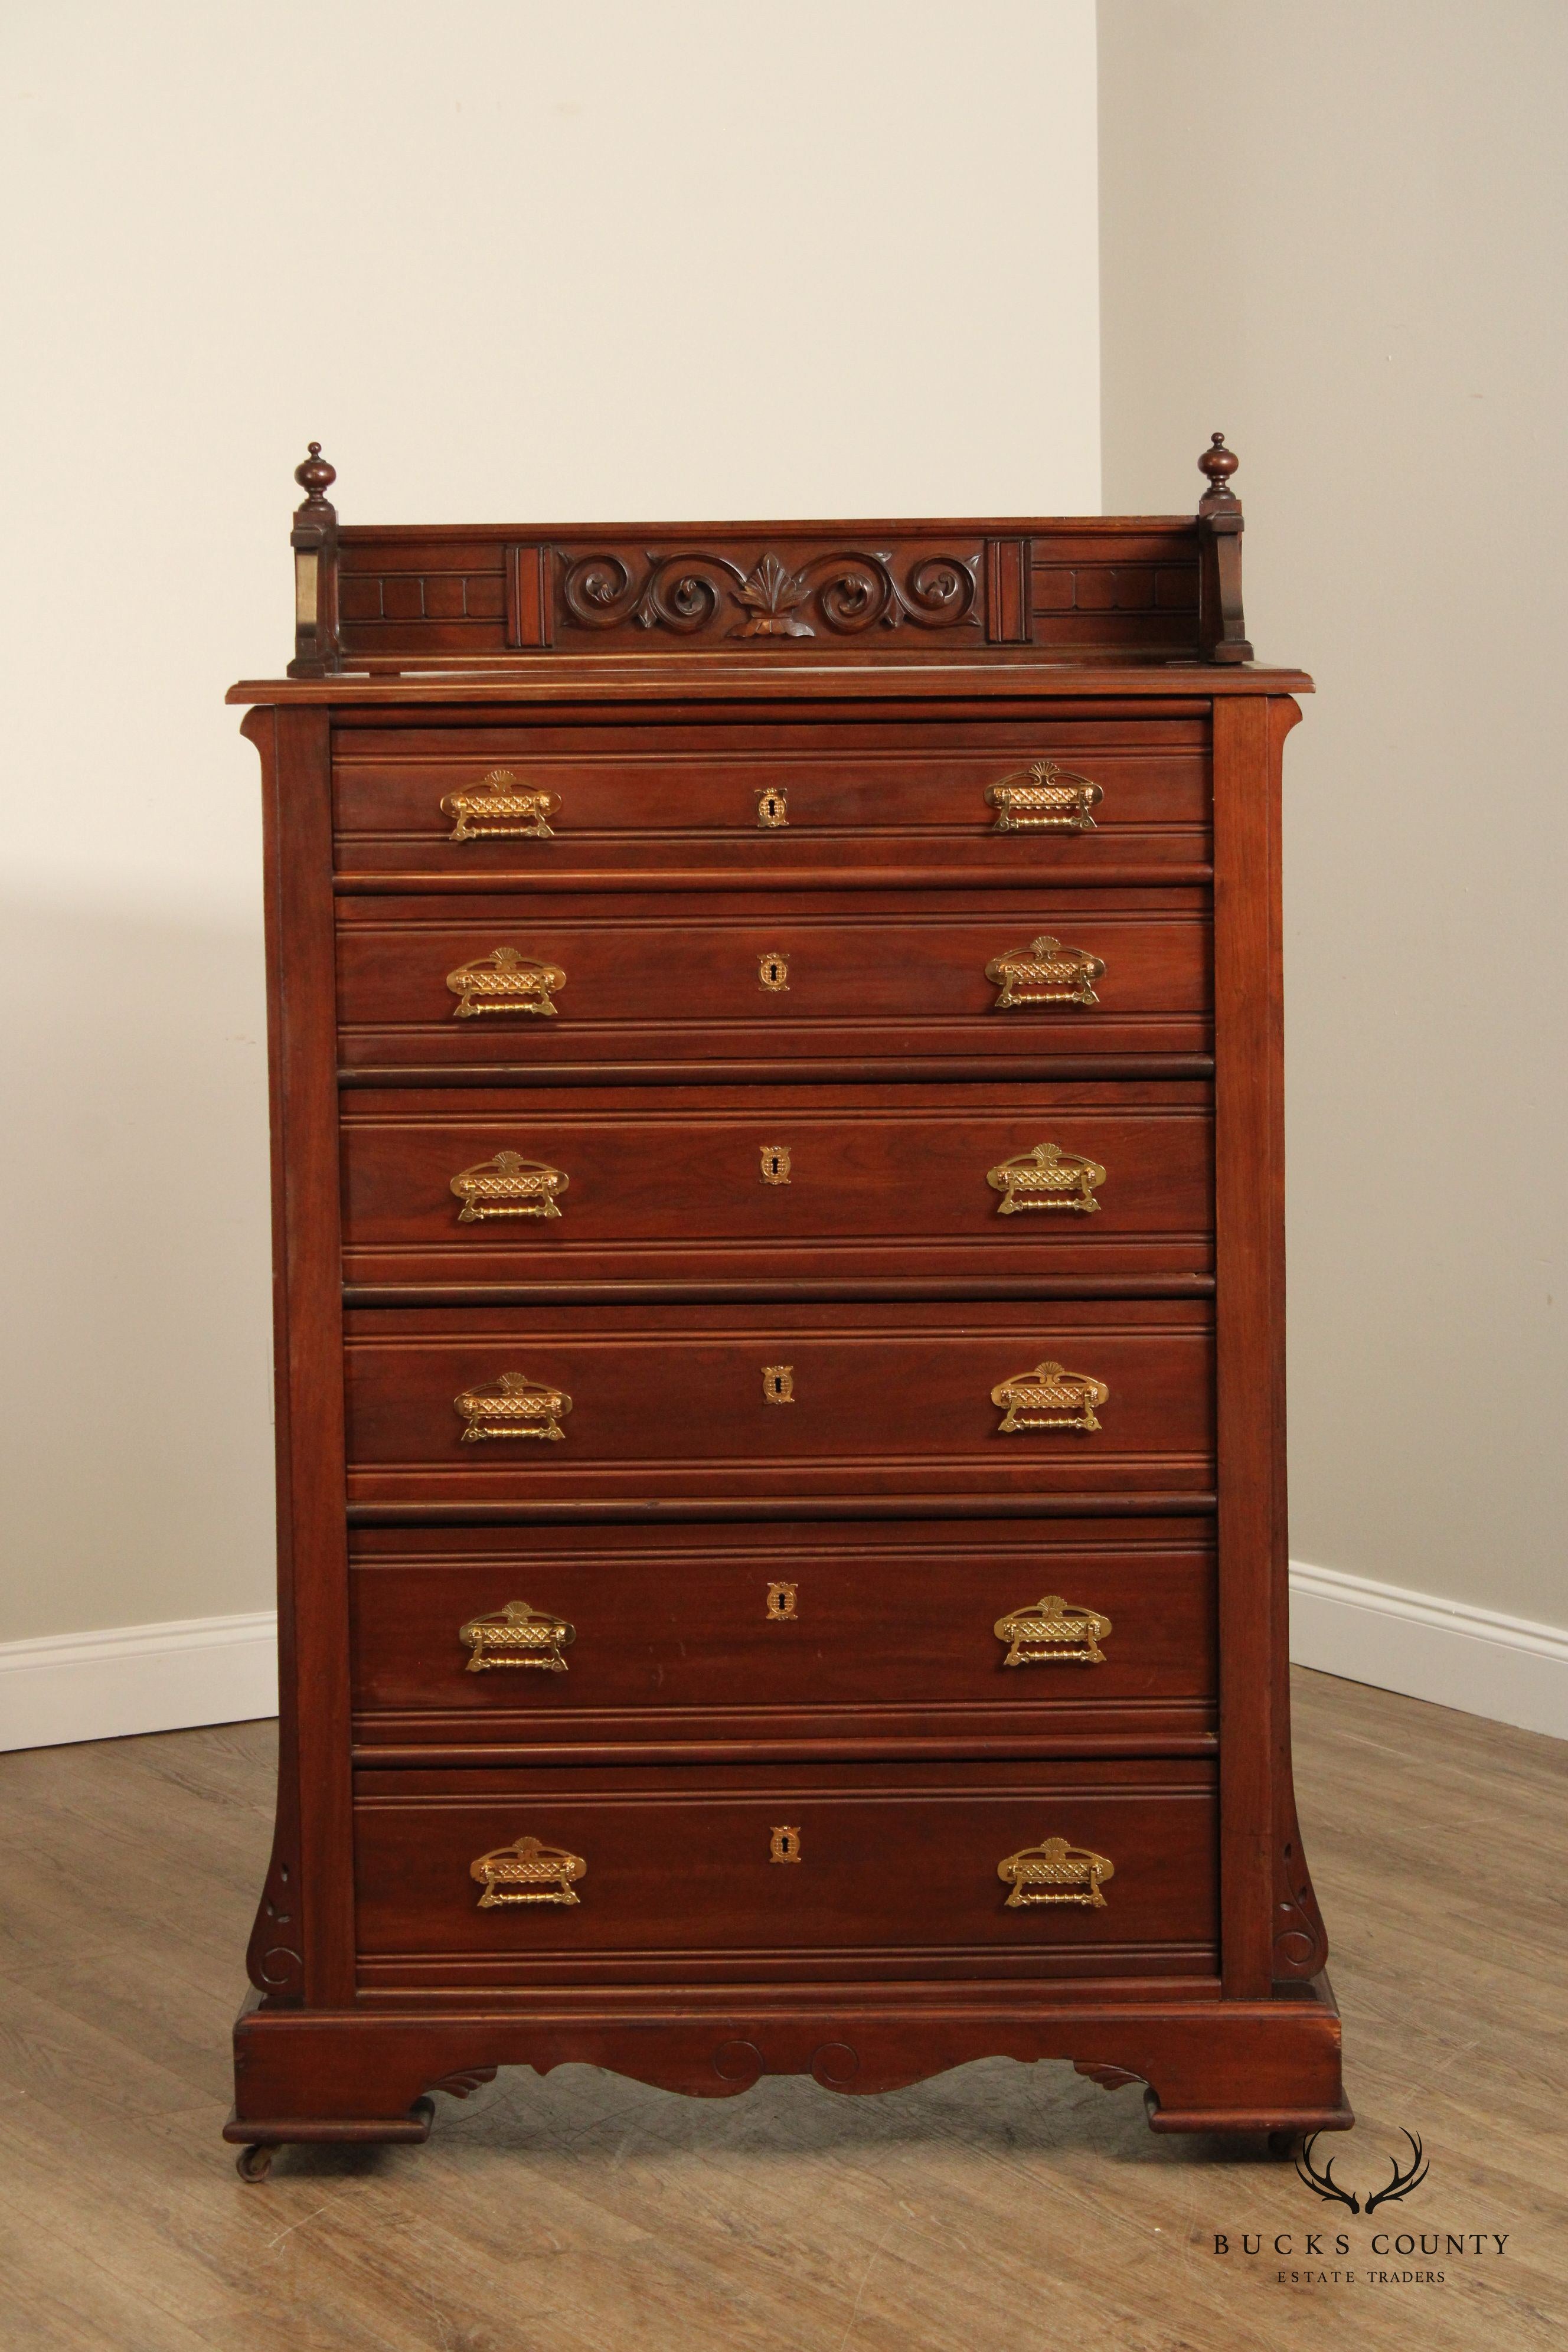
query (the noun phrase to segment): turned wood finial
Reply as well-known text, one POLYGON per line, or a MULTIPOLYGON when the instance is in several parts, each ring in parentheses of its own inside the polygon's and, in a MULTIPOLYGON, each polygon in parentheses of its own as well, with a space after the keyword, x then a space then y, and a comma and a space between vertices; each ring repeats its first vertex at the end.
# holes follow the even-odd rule
POLYGON ((306 504, 313 509, 327 506, 325 493, 336 478, 335 468, 321 456, 321 444, 312 440, 309 445, 309 457, 295 469, 294 479, 307 493, 306 504))
POLYGON ((341 667, 337 634, 338 598, 337 583, 338 515, 325 493, 336 478, 335 468, 321 456, 321 443, 313 441, 293 477, 306 495, 293 513, 290 537, 295 570, 295 655, 288 668, 289 677, 321 677, 341 667))
POLYGON ((1212 511, 1215 506, 1237 504, 1229 479, 1238 468, 1238 457, 1226 446, 1224 432, 1216 431, 1211 435, 1211 446, 1199 457, 1197 464, 1207 478, 1208 487, 1200 502, 1199 512, 1212 511))

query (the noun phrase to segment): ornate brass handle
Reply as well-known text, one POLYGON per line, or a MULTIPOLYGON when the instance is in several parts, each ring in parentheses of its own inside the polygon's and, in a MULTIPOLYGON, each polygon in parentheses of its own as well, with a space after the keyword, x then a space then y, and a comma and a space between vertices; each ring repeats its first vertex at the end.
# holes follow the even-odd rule
POLYGON ((468 1423, 461 1442, 466 1444, 488 1440, 534 1439, 554 1442, 564 1438, 558 1420, 573 1411, 573 1399, 556 1388, 531 1381, 521 1372, 507 1372, 491 1383, 465 1390, 454 1401, 455 1409, 468 1423))
POLYGON ((441 813, 456 819, 451 841, 489 838, 552 838, 552 829, 546 820, 551 812, 559 811, 559 801, 548 792, 525 790, 513 772, 500 768, 488 773, 473 790, 444 796, 439 804, 441 813))
POLYGON ((500 1150, 489 1161, 473 1165, 450 1179, 449 1191, 463 1202, 458 1220, 458 1223, 500 1218, 560 1218, 557 1196, 568 1189, 570 1179, 565 1173, 544 1163, 526 1160, 513 1150, 500 1150))
POLYGON ((996 1639, 1010 1645, 1002 1664, 1008 1668, 1037 1664, 1072 1663, 1097 1665, 1106 1661, 1098 1643, 1112 1632, 1110 1621, 1096 1612, 1065 1601, 1061 1595, 1047 1595, 1035 1603, 999 1618, 993 1628, 996 1639))
POLYGON ((992 1010, 1058 1003, 1092 1004, 1099 1003, 1093 983, 1106 970, 1104 961, 1079 949, 1066 948, 1052 935, 1039 935, 1026 947, 993 959, 985 967, 985 977, 1000 990, 992 1010))
POLYGON ((563 968, 525 958, 518 949, 504 945, 450 971, 445 984, 458 1000, 453 1017, 463 1018, 499 1013, 521 1013, 553 1017, 557 1011, 552 992, 566 985, 566 974, 563 968))
POLYGON ((475 1859, 469 1866, 469 1876, 482 1887, 478 1908, 533 1905, 576 1906, 580 1899, 574 1888, 588 1871, 586 1860, 562 1848, 547 1845, 536 1837, 526 1835, 475 1859))
POLYGON ((1034 1848, 1019 1850, 997 1864, 997 1877, 1011 1887, 1004 1907, 1025 1907, 1042 1905, 1064 1905, 1099 1908, 1107 1907, 1101 1886, 1115 1874, 1111 1860, 1090 1850, 1072 1847, 1065 1838, 1051 1836, 1034 1848))
POLYGON ((535 1669, 563 1673, 569 1670, 561 1650, 575 1642, 575 1627, 552 1612, 535 1611, 524 1601, 512 1601, 499 1611, 472 1618, 459 1629, 458 1640, 470 1650, 466 1672, 479 1673, 495 1669, 535 1669))
POLYGON ((1061 1210, 1084 1213, 1098 1213, 1100 1207, 1092 1193, 1105 1181, 1106 1169, 1085 1156, 1066 1152, 1054 1142, 1043 1141, 987 1171, 987 1185, 1003 1195, 996 1214, 1003 1215, 1036 1211, 1061 1210))
POLYGON ((1101 786, 1076 772, 1063 770, 1052 760, 1033 762, 1026 781, 1022 771, 987 787, 984 801, 997 812, 993 830, 999 832, 1026 829, 1056 829, 1078 832, 1096 829, 1090 811, 1104 798, 1101 786))
POLYGON ((1091 1376, 1066 1372, 1060 1363, 1046 1360, 1033 1370, 999 1383, 991 1392, 991 1402, 1005 1412, 996 1433, 1013 1433, 1021 1431, 1074 1429, 1094 1432, 1101 1428, 1093 1408, 1108 1402, 1108 1386, 1091 1376))

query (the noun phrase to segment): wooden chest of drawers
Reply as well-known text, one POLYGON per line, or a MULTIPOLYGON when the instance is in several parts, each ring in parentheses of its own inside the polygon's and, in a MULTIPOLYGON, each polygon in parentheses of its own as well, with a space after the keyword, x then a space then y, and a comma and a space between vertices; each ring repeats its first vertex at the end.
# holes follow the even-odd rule
POLYGON ((1347 2123, 1322 1935, 1293 1817, 1286 1675, 1278 877, 1280 753, 1305 678, 1253 666, 1239 620, 1239 511, 1216 436, 1196 520, 468 531, 340 529, 318 452, 299 471, 297 652, 287 680, 235 688, 264 770, 274 1105, 283 1735, 276 1844, 253 1939, 229 2134, 252 2178, 279 2140, 424 2137, 435 2086, 463 2091, 500 2065, 586 2060, 708 2096, 785 2071, 868 2092, 984 2055, 1068 2059, 1109 2084, 1142 2078, 1155 2128, 1296 2132, 1347 2123))

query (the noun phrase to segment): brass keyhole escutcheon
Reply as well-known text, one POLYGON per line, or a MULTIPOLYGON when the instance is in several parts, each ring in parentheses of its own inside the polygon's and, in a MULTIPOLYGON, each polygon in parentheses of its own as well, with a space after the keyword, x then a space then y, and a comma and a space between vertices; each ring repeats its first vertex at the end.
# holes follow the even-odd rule
POLYGON ((798 1587, 795 1581, 773 1581, 767 1586, 766 1603, 766 1613, 769 1619, 775 1622, 795 1620, 798 1617, 797 1600, 798 1587))
POLYGON ((788 991, 789 959, 775 951, 766 951, 758 960, 759 986, 771 992, 780 992, 788 991))
POLYGON ((759 788, 757 792, 757 825, 763 829, 780 829, 788 825, 787 792, 783 788, 759 788))
POLYGON ((763 1401, 766 1404, 779 1405, 794 1403, 793 1367, 786 1364, 762 1368, 763 1401))
POLYGON ((764 1144, 760 1149, 760 1181, 773 1186, 788 1185, 791 1181, 792 1155, 790 1148, 779 1145, 764 1144))
POLYGON ((770 1861, 776 1864, 798 1864, 802 1861, 801 1836, 797 1826, 778 1826, 771 1829, 770 1861))

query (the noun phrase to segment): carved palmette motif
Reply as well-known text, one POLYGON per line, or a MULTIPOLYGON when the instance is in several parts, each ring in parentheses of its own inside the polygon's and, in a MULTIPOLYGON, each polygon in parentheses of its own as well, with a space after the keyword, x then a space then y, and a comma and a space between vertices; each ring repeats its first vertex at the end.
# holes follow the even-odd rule
POLYGON ((496 1612, 473 1617, 459 1629, 458 1640, 469 1649, 467 1672, 478 1673, 497 1669, 537 1669, 562 1674, 569 1670, 562 1651, 575 1641, 575 1627, 552 1612, 534 1611, 527 1601, 513 1600, 496 1612))
POLYGON ((977 551, 964 554, 934 551, 900 560, 891 553, 854 551, 808 557, 795 568, 773 550, 763 551, 749 572, 729 558, 710 552, 645 552, 640 570, 635 558, 609 550, 563 559, 560 593, 566 624, 601 631, 629 624, 686 636, 790 640, 904 625, 937 630, 981 624, 977 551))
POLYGON ((1011 1887, 1004 1908, 1058 1905, 1107 1908, 1101 1886, 1114 1875, 1114 1863, 1091 1850, 1074 1847, 1064 1838, 1051 1836, 1034 1848, 1019 1850, 997 1864, 997 1877, 1011 1887))
POLYGON ((552 829, 546 820, 560 803, 549 792, 525 789, 512 772, 501 768, 490 772, 471 790, 445 796, 439 803, 441 813, 456 819, 451 841, 489 838, 553 838, 552 829))
POLYGON ((557 1198, 569 1187, 569 1176, 542 1161, 528 1160, 515 1151, 502 1150, 489 1160, 464 1170, 450 1180, 450 1191, 463 1204, 457 1222, 463 1223, 499 1218, 560 1218, 557 1198))
POLYGON ((986 788, 985 802, 996 811, 994 831, 1048 829, 1079 832, 1096 829, 1091 811, 1103 799, 1103 787, 1079 773, 1061 769, 1053 761, 1044 760, 986 788))
POLYGON ((492 1440, 533 1439, 554 1442, 565 1437, 558 1422, 574 1409, 571 1397, 552 1385, 534 1381, 520 1372, 507 1372, 491 1383, 465 1390, 454 1401, 455 1409, 467 1423, 461 1443, 492 1440))
POLYGON ((999 1383, 991 1392, 991 1402, 1005 1413, 996 1433, 1072 1429, 1093 1432, 1101 1428, 1094 1408, 1109 1401, 1108 1386, 1091 1376, 1068 1372, 1057 1361, 1044 1360, 1033 1370, 999 1383))
POLYGON ((448 972, 445 985, 459 1000, 453 1011, 457 1019, 507 1013, 554 1017, 553 992, 567 983, 564 969, 527 958, 515 947, 502 946, 448 972))
POLYGON ((1103 960, 1079 949, 1065 948, 1053 935, 1039 935, 1028 946, 993 959, 985 967, 985 977, 999 988, 992 1009, 1007 1009, 1045 1004, 1093 1004, 1099 1002, 1093 984, 1106 971, 1103 960))
POLYGON ((508 1846, 496 1849, 473 1860, 469 1867, 470 1877, 482 1887, 478 1908, 536 1905, 575 1906, 580 1900, 574 1886, 587 1873, 586 1860, 563 1849, 548 1845, 536 1837, 525 1834, 508 1846))
POLYGON ((998 1619, 993 1628, 996 1639, 1009 1645, 1003 1663, 1005 1667, 1070 1663, 1098 1665, 1106 1662, 1098 1643, 1112 1633, 1111 1621, 1094 1611, 1065 1601, 1062 1596, 1054 1594, 998 1619))
POLYGON ((1100 1207, 1092 1193, 1105 1180, 1106 1169, 1085 1156, 1066 1152, 1053 1141, 1044 1141, 987 1171, 986 1183, 1002 1195, 997 1211, 999 1216, 1035 1211, 1066 1211, 1095 1214, 1100 1207))

